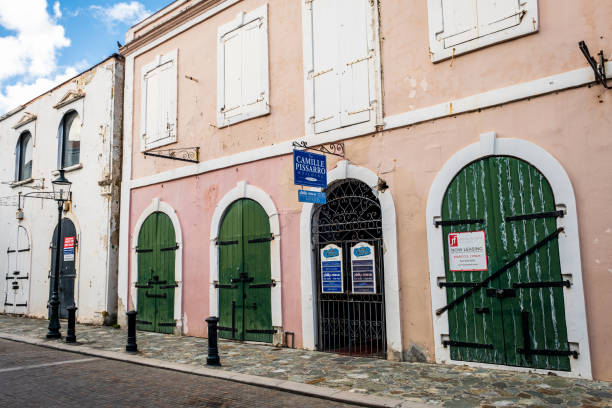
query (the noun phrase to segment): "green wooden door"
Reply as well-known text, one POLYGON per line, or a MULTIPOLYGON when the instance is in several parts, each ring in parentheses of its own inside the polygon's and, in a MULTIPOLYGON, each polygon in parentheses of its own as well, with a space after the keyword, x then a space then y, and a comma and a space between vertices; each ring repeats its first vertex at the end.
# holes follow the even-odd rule
POLYGON ((172 223, 170 219, 165 213, 155 212, 148 217, 143 224, 139 234, 137 251, 138 261, 138 280, 137 284, 138 298, 138 306, 137 329, 165 333, 173 333, 176 324, 174 320, 174 293, 177 286, 175 279, 175 253, 178 248, 172 223))
MULTIPOLYGON (((557 238, 557 213, 552 191, 546 179, 537 169, 518 159, 503 156, 483 159, 468 165, 453 180, 444 197, 442 211, 442 222, 446 269, 446 282, 442 283, 447 292, 449 330, 451 359, 557 370, 570 370, 563 290, 570 283, 562 279, 557 238), (449 249, 456 233, 463 233, 483 230, 486 241, 487 264, 485 270, 452 270, 449 249), (460 296, 469 292, 473 293, 462 300, 460 296), (486 285, 475 286, 484 281, 486 285)), ((467 253, 472 254, 474 249, 467 248, 467 253)))
POLYGON ((270 242, 272 238, 269 227, 269 219, 264 209, 255 201, 248 199, 242 199, 231 204, 223 218, 217 243, 219 250, 219 282, 217 286, 219 293, 220 336, 224 338, 266 342, 272 342, 274 330, 272 326, 271 309, 271 287, 273 287, 270 268, 270 242))

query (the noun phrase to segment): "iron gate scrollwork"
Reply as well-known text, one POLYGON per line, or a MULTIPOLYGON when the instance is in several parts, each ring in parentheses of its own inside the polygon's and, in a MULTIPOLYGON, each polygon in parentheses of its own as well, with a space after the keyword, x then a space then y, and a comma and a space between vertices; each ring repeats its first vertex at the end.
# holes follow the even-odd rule
POLYGON ((386 338, 382 231, 382 215, 379 200, 369 186, 357 179, 346 179, 330 185, 327 189, 327 204, 316 206, 312 217, 312 243, 317 266, 316 270, 318 323, 318 341, 317 348, 322 351, 369 357, 386 358, 386 338), (352 293, 351 248, 362 241, 374 247, 375 294, 352 293), (342 248, 343 293, 322 293, 321 249, 329 244, 334 244, 342 248))

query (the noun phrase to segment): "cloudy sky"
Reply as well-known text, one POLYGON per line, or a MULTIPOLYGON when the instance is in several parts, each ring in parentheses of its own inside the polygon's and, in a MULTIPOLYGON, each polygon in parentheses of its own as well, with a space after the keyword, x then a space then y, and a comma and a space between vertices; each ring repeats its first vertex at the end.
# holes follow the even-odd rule
POLYGON ((169 4, 173 0, 143 0, 139 1, 97 0, 0 0, 0 50, 3 60, 0 66, 0 115, 22 104, 102 60, 117 51, 117 41, 124 43, 125 33, 129 27, 154 12, 169 4))

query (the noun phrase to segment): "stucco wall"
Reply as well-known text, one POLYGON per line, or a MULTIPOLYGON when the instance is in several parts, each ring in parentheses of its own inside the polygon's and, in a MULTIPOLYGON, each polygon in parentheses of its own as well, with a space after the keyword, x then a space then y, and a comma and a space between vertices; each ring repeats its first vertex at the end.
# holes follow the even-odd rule
MULTIPOLYGON (((107 313, 116 314, 116 290, 118 238, 118 220, 111 226, 111 219, 118 215, 118 202, 117 185, 120 181, 120 152, 123 73, 121 60, 111 58, 83 74, 28 103, 23 110, 0 122, 0 144, 3 157, 0 161, 0 181, 14 181, 15 147, 19 136, 25 129, 30 130, 34 139, 32 176, 35 182, 14 188, 4 183, 0 186, 0 197, 31 193, 33 186, 41 186, 44 178, 44 191, 51 191, 51 181, 56 177, 52 173, 57 167, 57 130, 63 115, 74 108, 82 121, 80 151, 80 161, 82 167, 66 173, 66 177, 72 182, 73 201, 68 212, 63 215, 72 220, 77 230, 75 297, 78 321, 102 323, 107 313), (53 108, 68 91, 78 89, 86 92, 84 97, 58 109, 53 108), (37 115, 37 120, 17 129, 12 128, 26 112, 37 115), (115 183, 115 203, 110 201, 115 183)), ((24 218, 20 223, 30 232, 31 248, 31 269, 30 288, 27 315, 46 318, 49 293, 50 245, 57 220, 57 204, 53 201, 27 197, 23 206, 24 218)), ((17 229, 16 207, 4 207, 0 208, 0 220, 3 230, 10 231, 17 229)), ((0 272, 3 279, 7 266, 6 254, 7 234, 0 234, 0 272)))

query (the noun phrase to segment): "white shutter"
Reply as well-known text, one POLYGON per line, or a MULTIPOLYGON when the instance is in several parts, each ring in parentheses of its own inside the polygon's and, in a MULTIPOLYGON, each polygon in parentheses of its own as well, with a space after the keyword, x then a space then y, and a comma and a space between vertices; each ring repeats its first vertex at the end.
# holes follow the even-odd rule
POLYGON ((142 144, 143 150, 159 146, 176 141, 177 131, 177 52, 174 51, 164 56, 159 56, 155 62, 143 68, 142 90, 141 131, 143 137, 142 144))
MULTIPOLYGON (((442 0, 442 11, 443 31, 438 34, 437 38, 444 41, 444 48, 449 48, 461 43, 477 38, 478 34, 477 23, 477 0, 442 0)), ((486 1, 496 1, 494 0, 483 0, 486 1)))
POLYGON ((241 113, 242 99, 242 35, 241 30, 236 30, 226 36, 223 41, 224 45, 224 105, 222 108, 225 119, 241 113))
POLYGON ((314 91, 314 133, 321 133, 341 126, 340 117, 340 94, 339 43, 338 36, 339 26, 338 7, 337 0, 312 0, 312 20, 313 70, 312 74, 314 91))
POLYGON ((483 36, 489 34, 520 24, 520 9, 519 0, 478 0, 478 12, 479 36, 483 36))
POLYGON ((262 44, 262 35, 267 34, 263 30, 263 23, 261 19, 257 19, 243 27, 241 30, 243 52, 242 67, 242 103, 246 110, 252 109, 254 105, 264 101, 263 94, 261 68, 263 55, 262 44))
POLYGON ((341 11, 338 15, 340 24, 339 36, 340 42, 339 52, 340 56, 341 125, 345 126, 370 121, 370 98, 369 69, 371 54, 368 48, 368 14, 369 0, 335 0, 339 5, 341 11))

